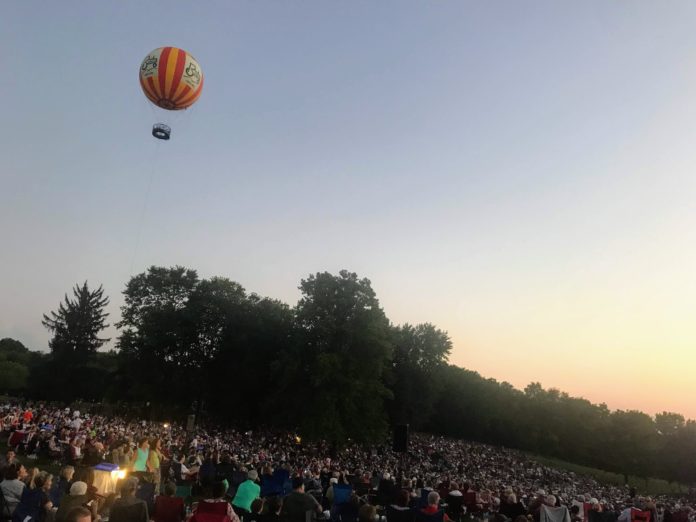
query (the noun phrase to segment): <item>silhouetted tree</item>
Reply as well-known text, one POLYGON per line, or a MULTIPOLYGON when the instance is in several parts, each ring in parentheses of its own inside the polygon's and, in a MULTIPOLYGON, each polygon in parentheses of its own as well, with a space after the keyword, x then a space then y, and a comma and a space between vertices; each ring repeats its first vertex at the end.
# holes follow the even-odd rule
POLYGON ((110 339, 100 338, 99 333, 108 326, 106 319, 109 314, 104 311, 109 302, 101 285, 95 290, 91 291, 86 281, 81 286, 77 285, 73 288, 73 298, 69 298, 66 293, 64 301, 59 304, 58 311, 51 311, 49 315, 44 314, 42 324, 54 335, 49 342, 49 346, 56 359, 64 359, 73 362, 83 360, 93 354, 110 339))

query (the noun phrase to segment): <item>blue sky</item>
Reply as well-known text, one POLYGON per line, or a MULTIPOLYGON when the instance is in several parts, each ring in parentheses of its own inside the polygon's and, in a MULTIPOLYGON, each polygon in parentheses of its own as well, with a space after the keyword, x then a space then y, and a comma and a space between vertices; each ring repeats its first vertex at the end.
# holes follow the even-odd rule
POLYGON ((414 2, 406 0, 362 2, 11 2, 0 17, 0 90, 2 97, 0 192, 0 335, 18 338, 33 349, 45 349, 48 336, 39 321, 78 280, 105 285, 115 319, 126 279, 150 265, 189 265, 203 276, 224 275, 250 290, 295 303, 299 280, 311 272, 347 268, 371 279, 388 316, 396 323, 429 321, 450 332, 455 344, 452 361, 522 387, 532 379, 620 407, 680 411, 696 417, 688 398, 696 389, 683 369, 696 343, 695 150, 696 5, 689 2, 414 2), (137 82, 137 68, 148 50, 170 44, 189 50, 202 65, 207 83, 194 108, 175 117, 150 107, 137 82), (160 144, 148 134, 154 121, 170 121, 173 140, 160 144), (645 395, 639 380, 658 379, 660 394, 645 395), (622 379, 622 386, 596 387, 622 379))

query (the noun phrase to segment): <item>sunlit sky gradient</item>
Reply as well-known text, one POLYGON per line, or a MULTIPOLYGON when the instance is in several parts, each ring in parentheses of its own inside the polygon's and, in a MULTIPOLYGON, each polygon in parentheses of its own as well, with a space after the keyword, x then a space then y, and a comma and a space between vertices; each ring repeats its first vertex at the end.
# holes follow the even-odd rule
POLYGON ((193 2, 5 2, 0 17, 0 297, 0 337, 15 337, 34 349, 46 349, 48 336, 39 321, 75 282, 104 283, 115 319, 126 279, 151 264, 190 266, 203 276, 224 275, 242 283, 248 290, 296 303, 299 280, 311 272, 347 268, 371 279, 389 318, 396 323, 430 321, 452 334, 452 362, 522 387, 533 380, 619 408, 678 411, 696 419, 694 370, 696 351, 696 4, 688 1, 528 1, 326 1, 291 2, 249 1, 193 2), (137 82, 138 66, 148 50, 174 44, 191 52, 202 65, 207 81, 195 109, 174 118, 172 141, 158 144, 149 134, 151 124, 165 117, 148 106, 137 82))

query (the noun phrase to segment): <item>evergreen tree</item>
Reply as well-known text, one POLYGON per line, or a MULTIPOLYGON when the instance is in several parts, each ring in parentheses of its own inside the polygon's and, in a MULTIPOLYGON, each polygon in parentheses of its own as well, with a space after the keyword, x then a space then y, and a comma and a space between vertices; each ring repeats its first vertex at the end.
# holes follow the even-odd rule
MULTIPOLYGON (((102 381, 88 383, 88 379, 95 376, 93 364, 98 349, 110 339, 99 337, 100 332, 108 326, 106 319, 109 314, 104 311, 109 302, 101 285, 95 290, 90 290, 86 281, 81 285, 76 285, 73 289, 73 297, 65 296, 64 301, 60 303, 57 311, 51 311, 49 315, 44 314, 42 324, 54 335, 49 342, 51 353, 42 369, 51 377, 45 382, 46 392, 52 399, 71 400, 78 398, 99 399, 103 397, 107 383, 102 381)), ((37 374, 41 374, 41 368, 36 368, 37 374)))
POLYGON ((108 326, 105 321, 109 314, 105 312, 105 308, 109 303, 109 298, 104 296, 104 291, 101 284, 97 290, 90 291, 86 280, 82 286, 76 285, 73 289, 73 300, 66 294, 63 302, 59 304, 58 311, 51 311, 49 316, 44 313, 42 323, 53 335, 49 345, 56 360, 63 359, 73 361, 85 361, 110 339, 99 337, 99 333, 108 326))

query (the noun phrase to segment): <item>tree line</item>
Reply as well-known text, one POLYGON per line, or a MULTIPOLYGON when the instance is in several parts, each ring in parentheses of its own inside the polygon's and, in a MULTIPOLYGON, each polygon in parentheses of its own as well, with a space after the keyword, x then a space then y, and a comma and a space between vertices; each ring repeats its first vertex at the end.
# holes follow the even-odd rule
POLYGON ((76 399, 150 405, 171 418, 194 412, 212 422, 298 430, 304 437, 325 439, 339 445, 349 439, 368 442, 384 441, 392 424, 409 423, 412 429, 507 446, 621 473, 696 483, 696 422, 666 411, 653 417, 638 411, 610 411, 605 404, 597 404, 533 383, 522 390, 447 363, 453 345, 447 333, 430 324, 395 325, 387 319, 369 280, 350 272, 312 274, 300 282, 301 298, 295 306, 247 292, 241 285, 224 277, 200 278, 194 269, 153 267, 127 281, 114 351, 99 351, 109 339, 99 336, 107 326, 107 298, 102 287, 90 289, 86 282, 73 288, 71 296, 66 295, 56 310, 44 315, 42 322, 52 334, 48 353, 27 350, 18 340, 0 339, 0 392, 35 399, 69 402, 76 399))

